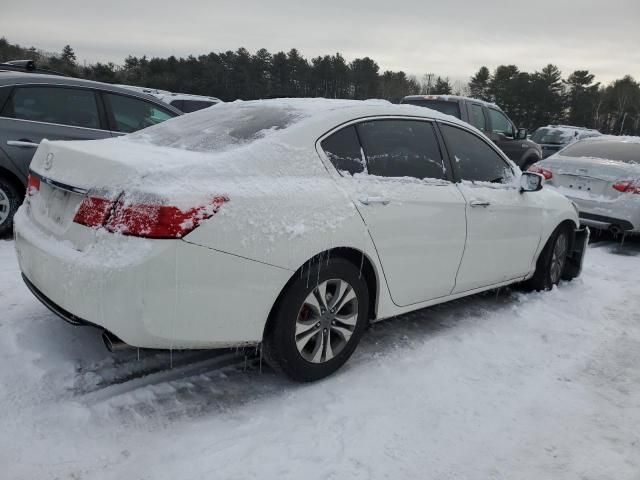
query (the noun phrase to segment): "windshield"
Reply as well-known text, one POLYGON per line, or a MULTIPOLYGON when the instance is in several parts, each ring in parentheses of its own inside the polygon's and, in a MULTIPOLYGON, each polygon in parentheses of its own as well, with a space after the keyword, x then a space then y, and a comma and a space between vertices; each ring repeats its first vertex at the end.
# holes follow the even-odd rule
POLYGON ((306 116, 303 111, 290 107, 284 104, 267 104, 258 102, 254 103, 241 104, 233 103, 221 105, 215 109, 206 109, 178 117, 172 120, 128 136, 129 139, 146 142, 156 145, 205 152, 217 152, 234 148, 244 145, 265 137, 271 132, 284 129, 306 116))
POLYGON ((458 103, 441 100, 415 99, 411 99, 403 102, 403 103, 425 107, 433 109, 445 114, 454 116, 459 119, 461 118, 460 111, 458 103))
POLYGON ((564 129, 542 127, 536 130, 532 136, 531 140, 536 143, 541 144, 548 144, 563 145, 569 143, 576 135, 577 131, 564 129))
POLYGON ((586 157, 607 159, 632 164, 640 164, 640 143, 614 140, 615 141, 584 141, 576 143, 563 150, 561 154, 568 157, 586 157))

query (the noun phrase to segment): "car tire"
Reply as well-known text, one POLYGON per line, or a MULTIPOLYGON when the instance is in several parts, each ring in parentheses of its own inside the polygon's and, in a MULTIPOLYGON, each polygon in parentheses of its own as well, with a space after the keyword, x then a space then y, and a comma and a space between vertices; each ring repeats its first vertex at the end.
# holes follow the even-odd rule
POLYGON ((0 178, 0 237, 7 235, 12 231, 13 223, 13 218, 21 203, 21 196, 13 184, 9 182, 4 178, 0 178))
POLYGON ((570 229, 561 224, 553 233, 547 242, 537 261, 536 268, 534 275, 525 285, 534 290, 550 290, 562 279, 571 245, 570 229))
POLYGON ((367 325, 369 304, 368 288, 360 271, 353 263, 341 258, 335 258, 328 261, 324 260, 315 261, 295 275, 274 308, 263 342, 263 354, 268 363, 296 381, 307 382, 318 380, 332 374, 346 362, 354 351, 367 325))

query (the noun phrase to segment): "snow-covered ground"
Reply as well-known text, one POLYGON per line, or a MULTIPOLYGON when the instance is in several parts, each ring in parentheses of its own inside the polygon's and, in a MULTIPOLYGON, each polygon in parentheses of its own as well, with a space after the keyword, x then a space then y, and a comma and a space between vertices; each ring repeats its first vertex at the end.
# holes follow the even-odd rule
POLYGON ((599 243, 588 249, 584 276, 549 293, 495 292, 386 321, 371 328, 353 358, 337 375, 315 384, 299 385, 254 364, 211 368, 230 358, 201 352, 165 354, 129 351, 111 355, 102 347, 97 330, 69 326, 42 307, 21 283, 11 241, 0 241, 0 479, 303 479, 607 479, 640 479, 640 244, 629 244, 621 249, 610 243, 599 243))

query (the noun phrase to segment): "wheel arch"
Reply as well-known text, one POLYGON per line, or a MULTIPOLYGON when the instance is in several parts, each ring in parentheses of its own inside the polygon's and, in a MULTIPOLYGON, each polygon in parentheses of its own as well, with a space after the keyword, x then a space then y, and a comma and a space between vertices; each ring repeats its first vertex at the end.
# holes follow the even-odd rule
POLYGON ((26 189, 23 182, 16 176, 14 172, 0 165, 0 178, 3 178, 10 182, 13 187, 17 189, 18 192, 22 195, 26 194, 26 189))
POLYGON ((359 268, 367 286, 369 297, 369 320, 375 319, 377 315, 378 300, 380 292, 380 278, 373 262, 366 253, 358 249, 350 247, 336 247, 320 252, 306 260, 291 276, 279 293, 269 313, 263 334, 263 338, 266 336, 272 327, 274 315, 286 291, 295 279, 304 274, 304 271, 316 262, 327 262, 332 258, 341 258, 350 262, 357 268, 359 268))

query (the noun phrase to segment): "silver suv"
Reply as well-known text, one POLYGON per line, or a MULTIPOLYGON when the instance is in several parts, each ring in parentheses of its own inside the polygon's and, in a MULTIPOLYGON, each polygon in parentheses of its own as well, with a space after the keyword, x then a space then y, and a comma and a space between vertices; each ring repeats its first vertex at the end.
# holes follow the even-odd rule
POLYGON ((99 139, 122 135, 159 123, 181 114, 179 110, 152 96, 107 84, 57 75, 37 73, 32 64, 21 70, 13 65, 0 65, 0 237, 11 231, 13 217, 25 194, 29 165, 41 139, 58 140, 80 140, 99 139))

